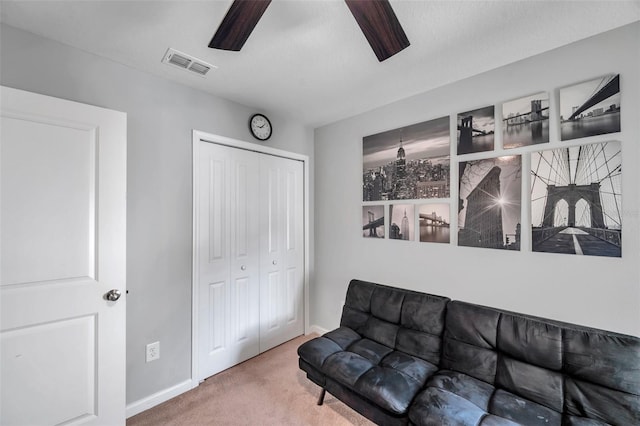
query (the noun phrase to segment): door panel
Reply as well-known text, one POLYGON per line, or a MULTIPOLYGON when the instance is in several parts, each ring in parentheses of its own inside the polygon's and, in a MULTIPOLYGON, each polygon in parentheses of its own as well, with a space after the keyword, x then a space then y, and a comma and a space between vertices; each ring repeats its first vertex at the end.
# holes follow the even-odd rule
POLYGON ((299 316, 299 311, 300 305, 297 303, 302 296, 300 284, 302 278, 298 276, 298 267, 289 267, 286 272, 286 282, 285 284, 286 294, 284 298, 286 304, 285 308, 286 312, 285 320, 287 324, 297 321, 299 316))
MULTIPOLYGON (((267 220, 265 228, 268 234, 268 254, 277 254, 279 248, 280 238, 279 226, 281 225, 280 220, 280 211, 279 207, 280 200, 278 191, 280 182, 278 168, 274 167, 268 167, 267 172, 268 186, 266 190, 266 206, 262 206, 263 211, 267 211, 267 220)), ((265 159, 264 158, 261 164, 265 165, 265 159)))
POLYGON ((294 251, 301 247, 297 247, 297 239, 298 233, 302 231, 299 227, 300 225, 300 219, 296 216, 299 211, 297 208, 297 203, 301 202, 301 199, 296 191, 296 184, 299 184, 299 180, 302 176, 296 176, 293 170, 288 170, 285 175, 286 183, 285 193, 286 201, 286 207, 285 227, 286 237, 285 239, 286 243, 285 247, 289 252, 294 251))
POLYGON ((261 194, 261 207, 270 213, 263 218, 262 225, 268 232, 261 234, 261 281, 263 288, 261 295, 261 312, 268 313, 268 321, 261 324, 260 345, 261 352, 269 349, 304 333, 303 303, 304 275, 302 271, 304 263, 303 234, 303 178, 303 162, 272 156, 261 156, 261 174, 268 177, 264 182, 261 194))
POLYGON ((21 183, 4 185, 2 199, 10 208, 4 209, 3 248, 3 285, 15 284, 78 277, 94 277, 95 205, 95 136, 90 129, 84 130, 2 116, 3 137, 8 138, 3 145, 3 155, 12 160, 3 162, 2 178, 8 183, 21 183), (23 237, 30 234, 29 240, 23 237))
POLYGON ((227 212, 225 163, 221 160, 209 159, 208 165, 209 173, 209 184, 204 188, 208 189, 208 209, 204 211, 209 225, 208 229, 209 233, 208 237, 209 255, 208 261, 211 262, 222 260, 226 255, 227 244, 228 236, 226 231, 225 222, 227 216, 227 212))
POLYGON ((209 285, 209 305, 210 309, 209 320, 209 338, 207 339, 210 357, 214 352, 223 350, 226 345, 226 329, 227 325, 226 302, 226 282, 217 282, 209 285))
POLYGON ((196 254, 199 258, 198 282, 200 287, 199 324, 200 342, 198 379, 204 379, 258 354, 259 346, 258 324, 259 320, 258 291, 258 244, 254 237, 258 234, 258 223, 255 217, 257 209, 258 172, 253 153, 240 151, 236 153, 218 145, 201 142, 199 146, 200 162, 198 184, 198 249, 196 254), (209 288, 209 283, 216 282, 215 292, 209 288), (203 256, 207 252, 206 247, 213 255, 203 256))
POLYGON ((4 419, 8 419, 8 425, 13 419, 24 425, 59 424, 73 419, 80 420, 88 420, 97 416, 95 398, 97 385, 96 378, 96 315, 91 315, 78 318, 62 319, 51 323, 39 324, 17 329, 3 333, 1 342, 3 365, 1 382, 19 384, 4 394, 2 411, 4 419), (24 410, 24 401, 39 407, 39 410, 24 410), (63 342, 77 349, 71 351, 58 343, 63 342), (60 393, 60 389, 64 389, 64 398, 49 397, 60 393), (58 365, 59 359, 67 359, 66 364, 58 365), (31 358, 27 362, 23 361, 25 357, 31 358), (31 379, 27 382, 23 382, 26 377, 31 379))
POLYGON ((125 420, 125 324, 126 300, 108 301, 103 297, 111 288, 126 293, 126 114, 8 88, 1 87, 0 187, 0 243, 2 250, 0 269, 0 374, 2 385, 0 400, 0 424, 40 424, 65 423, 100 425, 123 424, 125 420))

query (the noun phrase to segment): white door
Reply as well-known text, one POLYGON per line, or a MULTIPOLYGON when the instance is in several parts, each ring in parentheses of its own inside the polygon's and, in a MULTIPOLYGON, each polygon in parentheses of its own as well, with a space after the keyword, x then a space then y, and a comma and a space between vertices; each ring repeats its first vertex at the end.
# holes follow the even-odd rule
POLYGON ((260 258, 261 262, 260 327, 260 352, 265 351, 304 333, 304 313, 303 309, 304 291, 304 230, 303 219, 304 187, 303 162, 269 155, 262 155, 260 164, 261 180, 260 201, 261 209, 260 258))
POLYGON ((259 353, 259 238, 258 194, 259 184, 259 163, 256 153, 203 142, 199 143, 199 152, 197 205, 198 229, 196 254, 198 258, 199 326, 199 380, 208 377, 254 356, 259 353))
POLYGON ((116 425, 125 423, 125 296, 116 301, 107 301, 105 295, 114 288, 124 295, 126 290, 126 114, 0 86, 1 97, 0 168, 0 306, 1 310, 0 323, 0 425, 40 425, 63 424, 116 425))
POLYGON ((196 147, 195 236, 195 283, 197 294, 197 378, 201 380, 239 363, 275 346, 304 333, 304 201, 303 162, 198 140, 196 147))

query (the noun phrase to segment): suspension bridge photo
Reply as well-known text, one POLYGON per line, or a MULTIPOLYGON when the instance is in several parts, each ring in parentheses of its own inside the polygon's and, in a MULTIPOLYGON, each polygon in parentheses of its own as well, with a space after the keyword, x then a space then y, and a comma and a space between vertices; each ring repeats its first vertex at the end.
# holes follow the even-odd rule
POLYGON ((620 119, 620 75, 608 75, 603 77, 560 89, 561 140, 567 140, 609 133, 619 132, 621 128, 620 119))
POLYGON ((621 153, 621 142, 615 141, 564 148, 531 153, 531 194, 532 248, 534 252, 543 252, 616 257, 621 257, 622 223, 622 203, 621 184, 622 180, 621 153))

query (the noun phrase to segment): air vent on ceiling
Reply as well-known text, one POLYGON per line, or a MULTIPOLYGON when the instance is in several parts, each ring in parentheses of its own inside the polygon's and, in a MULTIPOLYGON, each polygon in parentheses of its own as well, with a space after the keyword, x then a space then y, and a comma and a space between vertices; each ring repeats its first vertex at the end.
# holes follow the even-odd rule
POLYGON ((193 72, 201 76, 205 76, 211 69, 215 69, 216 67, 192 56, 171 48, 169 48, 165 54, 162 62, 170 64, 193 72))

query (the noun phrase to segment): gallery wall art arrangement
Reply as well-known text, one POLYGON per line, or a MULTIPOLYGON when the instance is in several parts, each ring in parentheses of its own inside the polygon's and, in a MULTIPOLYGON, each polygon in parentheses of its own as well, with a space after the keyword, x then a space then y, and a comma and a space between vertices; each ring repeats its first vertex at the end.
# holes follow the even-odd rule
POLYGON ((363 137, 363 182, 362 233, 365 238, 389 239, 430 243, 449 243, 457 240, 458 246, 508 250, 618 257, 622 257, 622 144, 618 141, 581 141, 582 138, 620 132, 620 74, 611 74, 550 91, 542 91, 452 115, 457 127, 451 130, 449 115, 363 137), (523 197, 523 159, 530 165, 530 197, 523 197), (521 247, 522 234, 529 228, 531 247, 521 247), (453 209, 457 209, 457 231, 454 236, 450 228, 453 209), (531 209, 530 223, 523 227, 523 208, 531 209), (550 101, 550 94, 557 94, 558 104, 555 113, 550 101), (458 166, 452 182, 451 165, 452 155, 458 166), (458 189, 457 197, 452 198, 451 185, 458 189))

